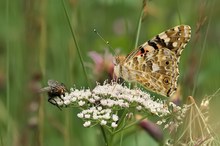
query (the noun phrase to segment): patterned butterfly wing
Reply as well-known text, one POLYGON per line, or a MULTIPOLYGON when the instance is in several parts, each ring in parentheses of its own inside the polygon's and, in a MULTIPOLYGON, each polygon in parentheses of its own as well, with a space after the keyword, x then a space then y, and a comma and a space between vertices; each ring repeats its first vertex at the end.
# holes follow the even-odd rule
POLYGON ((170 29, 156 36, 147 42, 142 45, 136 50, 132 52, 125 58, 121 64, 122 66, 122 70, 121 77, 128 78, 125 75, 129 76, 131 80, 135 81, 141 84, 148 89, 152 91, 167 97, 171 96, 175 92, 177 88, 177 81, 179 74, 178 66, 181 53, 183 49, 186 45, 190 39, 191 35, 191 30, 190 26, 186 25, 181 25, 170 29))

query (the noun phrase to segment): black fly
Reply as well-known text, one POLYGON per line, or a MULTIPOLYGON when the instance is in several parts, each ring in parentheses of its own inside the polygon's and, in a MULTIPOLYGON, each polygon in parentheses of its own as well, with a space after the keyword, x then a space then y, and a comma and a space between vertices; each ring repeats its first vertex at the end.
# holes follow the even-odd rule
POLYGON ((57 100, 56 102, 55 98, 59 98, 60 100, 64 101, 61 97, 61 96, 65 96, 65 93, 68 92, 65 85, 62 83, 57 82, 59 81, 52 80, 48 80, 48 86, 41 89, 40 88, 40 92, 47 92, 48 94, 48 102, 49 102, 54 105, 56 105, 61 111, 61 109, 57 103, 57 100))

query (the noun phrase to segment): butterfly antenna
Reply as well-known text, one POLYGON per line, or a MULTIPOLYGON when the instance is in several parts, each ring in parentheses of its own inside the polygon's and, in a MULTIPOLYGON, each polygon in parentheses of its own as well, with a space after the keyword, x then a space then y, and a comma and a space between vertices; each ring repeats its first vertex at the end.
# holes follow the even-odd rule
POLYGON ((115 51, 111 46, 108 40, 107 42, 100 34, 96 29, 92 30, 100 37, 102 41, 104 41, 105 44, 109 47, 112 52, 114 52, 114 54, 116 54, 115 51))

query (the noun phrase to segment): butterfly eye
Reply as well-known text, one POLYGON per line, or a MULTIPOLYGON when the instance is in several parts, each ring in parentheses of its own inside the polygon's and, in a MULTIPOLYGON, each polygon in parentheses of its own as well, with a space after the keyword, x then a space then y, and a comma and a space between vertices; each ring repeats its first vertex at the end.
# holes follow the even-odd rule
POLYGON ((169 65, 169 61, 164 62, 167 64, 165 65, 169 65))

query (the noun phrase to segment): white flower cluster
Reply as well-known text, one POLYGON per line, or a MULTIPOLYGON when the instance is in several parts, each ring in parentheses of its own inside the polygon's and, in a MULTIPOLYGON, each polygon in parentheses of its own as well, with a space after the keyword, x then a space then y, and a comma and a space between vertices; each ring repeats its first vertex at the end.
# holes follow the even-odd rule
POLYGON ((123 108, 136 107, 137 110, 143 110, 141 109, 149 110, 150 113, 158 114, 167 114, 168 111, 164 106, 163 102, 159 101, 153 101, 149 94, 140 90, 141 89, 135 89, 137 90, 127 88, 126 86, 123 86, 119 84, 105 84, 103 85, 97 85, 95 89, 92 91, 93 95, 97 96, 101 98, 100 102, 103 106, 112 107, 116 107, 120 109, 123 108))
POLYGON ((88 109, 86 109, 77 114, 78 117, 87 121, 84 124, 85 127, 87 127, 91 125, 91 121, 94 121, 94 123, 97 123, 97 121, 102 125, 107 125, 107 123, 110 123, 111 124, 113 128, 117 127, 116 121, 117 122, 119 118, 118 117, 116 114, 113 114, 112 110, 107 108, 105 109, 101 108, 103 107, 101 106, 96 107, 94 106, 88 109))
POLYGON ((55 99, 59 107, 72 105, 73 106, 80 107, 82 110, 77 116, 85 121, 84 126, 86 127, 99 123, 99 124, 109 126, 114 128, 118 126, 117 124, 119 117, 117 114, 118 111, 124 109, 135 109, 141 112, 146 113, 154 114, 158 116, 162 117, 166 116, 170 114, 170 110, 163 101, 157 100, 153 100, 148 93, 144 92, 139 89, 129 89, 128 87, 115 83, 105 83, 102 85, 98 84, 93 90, 87 89, 82 89, 80 90, 71 88, 70 93, 66 93, 66 95, 61 97, 62 99, 57 98, 55 99))
POLYGON ((183 120, 189 108, 189 106, 185 104, 182 108, 179 106, 178 106, 172 102, 169 102, 168 106, 169 112, 170 110, 170 115, 167 116, 163 119, 159 121, 157 121, 158 126, 159 125, 163 125, 162 124, 164 125, 164 129, 168 129, 167 128, 171 129, 175 129, 179 127, 183 122, 183 120))

